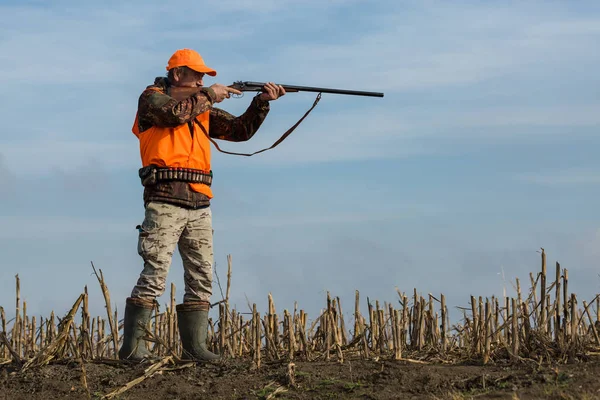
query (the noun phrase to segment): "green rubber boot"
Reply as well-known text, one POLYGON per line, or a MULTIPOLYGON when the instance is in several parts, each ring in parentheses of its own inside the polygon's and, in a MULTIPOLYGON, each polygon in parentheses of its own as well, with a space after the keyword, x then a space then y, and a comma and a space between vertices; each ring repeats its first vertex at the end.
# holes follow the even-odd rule
POLYGON ((118 354, 121 360, 141 361, 152 357, 151 352, 147 349, 143 340, 140 339, 144 336, 144 330, 137 324, 140 323, 145 326, 149 320, 151 316, 154 304, 152 301, 145 300, 137 298, 127 298, 124 321, 124 330, 123 343, 118 354))
POLYGON ((200 361, 204 362, 218 360, 220 356, 211 352, 207 348, 206 344, 208 329, 208 316, 210 305, 208 302, 197 301, 199 302, 186 302, 176 306, 179 332, 182 343, 182 359, 187 360, 200 361))

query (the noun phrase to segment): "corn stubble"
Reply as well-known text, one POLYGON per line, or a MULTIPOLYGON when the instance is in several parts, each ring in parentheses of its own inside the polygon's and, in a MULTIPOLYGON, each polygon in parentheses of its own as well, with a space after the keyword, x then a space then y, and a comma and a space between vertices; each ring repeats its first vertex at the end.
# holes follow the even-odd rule
MULTIPOLYGON (((527 293, 521 292, 521 283, 516 279, 516 297, 495 298, 471 295, 468 307, 457 307, 464 316, 459 323, 451 325, 445 295, 420 295, 415 287, 409 296, 397 289, 398 303, 394 304, 366 298, 365 316, 361 312, 361 296, 357 289, 353 313, 344 315, 340 298, 327 293, 323 310, 313 319, 295 303, 293 310, 277 310, 272 295, 268 294, 268 310, 262 315, 255 304, 248 304, 250 310, 246 312, 232 308, 229 301, 233 263, 228 255, 227 294, 223 300, 213 305, 216 320, 210 319, 208 343, 210 349, 226 358, 249 360, 254 368, 260 368, 262 363, 276 361, 292 363, 297 360, 311 361, 320 360, 342 363, 351 358, 398 360, 411 363, 450 363, 473 361, 484 363, 533 361, 557 363, 583 359, 600 351, 600 296, 580 305, 576 294, 568 292, 568 271, 557 263, 554 277, 548 275, 545 250, 541 249, 541 271, 530 275, 531 286, 527 293), (349 316, 352 320, 348 330, 346 320, 349 316)), ((64 318, 56 318, 54 312, 47 318, 27 315, 27 304, 20 299, 20 278, 16 276, 15 318, 7 322, 5 309, 0 306, 0 364, 15 363, 21 370, 44 365, 56 360, 103 361, 115 360, 121 339, 122 322, 110 306, 110 295, 101 270, 93 268, 105 300, 106 316, 89 315, 88 291, 86 286, 64 318)), ((172 283, 169 303, 162 312, 157 304, 152 318, 146 327, 145 346, 161 359, 161 368, 168 363, 187 366, 180 362, 181 349, 175 310, 175 287, 172 283)))

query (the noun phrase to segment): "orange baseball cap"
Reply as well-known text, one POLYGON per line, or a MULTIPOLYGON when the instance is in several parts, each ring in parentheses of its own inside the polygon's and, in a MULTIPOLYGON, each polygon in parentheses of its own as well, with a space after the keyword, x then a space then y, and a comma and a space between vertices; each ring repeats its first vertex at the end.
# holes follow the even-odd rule
POLYGON ((190 49, 180 49, 175 52, 170 58, 166 67, 167 71, 173 68, 182 66, 186 66, 198 72, 205 73, 211 76, 216 76, 217 72, 213 69, 209 68, 205 63, 203 59, 198 52, 190 49))

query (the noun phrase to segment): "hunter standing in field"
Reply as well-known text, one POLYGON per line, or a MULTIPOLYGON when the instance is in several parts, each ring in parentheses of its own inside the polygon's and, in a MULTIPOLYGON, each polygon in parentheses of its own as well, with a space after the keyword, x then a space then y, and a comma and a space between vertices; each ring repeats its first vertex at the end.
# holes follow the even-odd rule
POLYGON ((269 112, 270 102, 284 95, 286 91, 280 86, 268 82, 260 94, 254 97, 246 111, 237 117, 213 106, 239 91, 217 83, 207 87, 202 86, 205 74, 216 77, 216 71, 206 66, 202 57, 194 50, 182 49, 175 52, 168 61, 166 77, 159 77, 139 96, 138 109, 132 131, 139 140, 142 167, 139 172, 144 190, 145 219, 139 227, 138 252, 144 262, 142 271, 130 295, 126 300, 123 344, 119 351, 119 358, 139 361, 151 355, 141 339, 144 333, 138 324, 146 325, 151 315, 156 299, 165 292, 166 280, 176 245, 181 255, 184 269, 185 292, 182 303, 176 306, 178 323, 184 358, 200 361, 207 361, 220 358, 206 348, 208 317, 212 287, 213 244, 210 202, 212 198, 211 138, 237 142, 249 140, 257 131, 269 112), (183 98, 174 94, 181 88, 198 88, 196 92, 183 98))

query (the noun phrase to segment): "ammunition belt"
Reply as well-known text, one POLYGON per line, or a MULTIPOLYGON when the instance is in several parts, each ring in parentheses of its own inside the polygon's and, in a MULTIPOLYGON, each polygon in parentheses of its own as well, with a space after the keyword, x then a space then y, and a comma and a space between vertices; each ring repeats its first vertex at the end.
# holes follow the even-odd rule
POLYGON ((161 181, 178 181, 192 183, 201 183, 211 187, 213 175, 212 171, 207 172, 200 170, 188 168, 162 167, 158 167, 154 165, 150 165, 139 169, 139 176, 143 186, 148 186, 153 185, 161 181))

